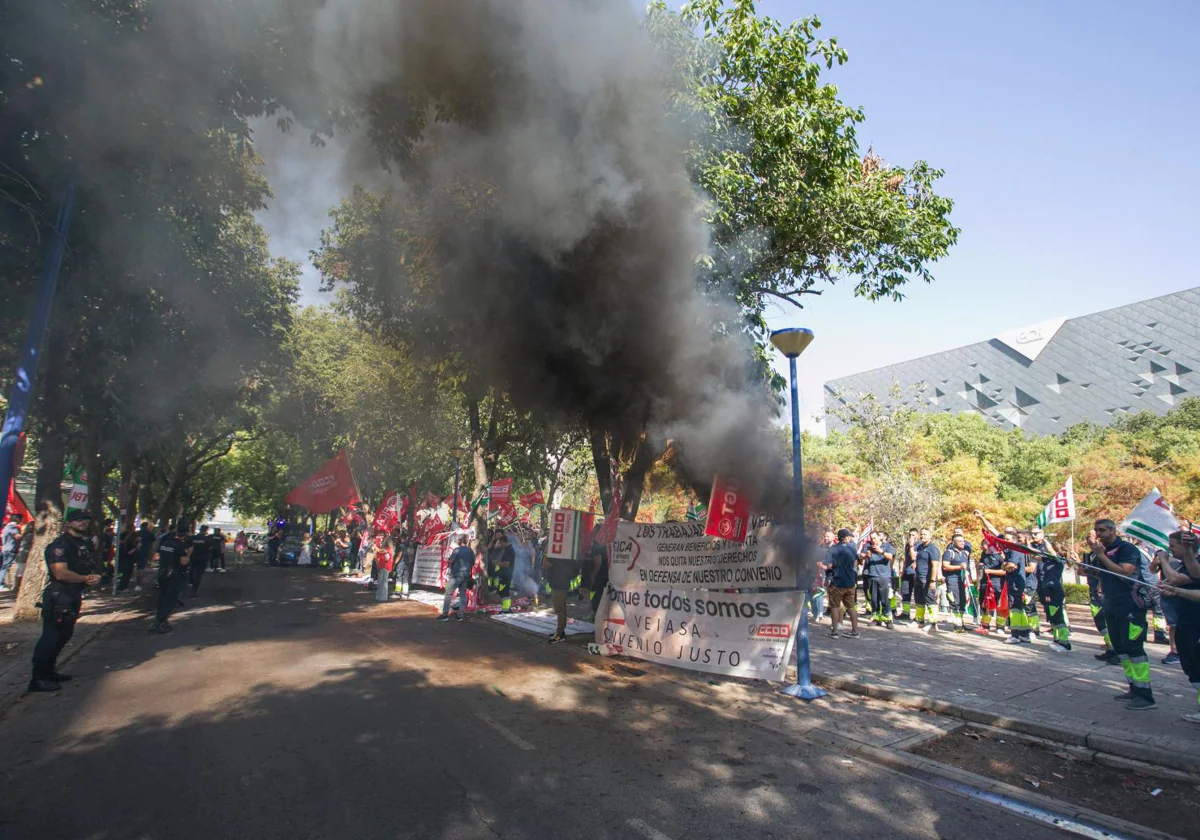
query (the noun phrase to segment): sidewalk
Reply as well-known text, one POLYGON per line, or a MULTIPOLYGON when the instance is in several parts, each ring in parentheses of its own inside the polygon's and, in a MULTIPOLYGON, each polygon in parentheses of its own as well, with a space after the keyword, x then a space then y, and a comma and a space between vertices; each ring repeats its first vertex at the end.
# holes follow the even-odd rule
POLYGON ((1128 758, 1190 772, 1200 772, 1200 726, 1183 721, 1180 716, 1197 710, 1195 693, 1179 666, 1160 665, 1167 646, 1148 645, 1157 710, 1133 712, 1112 697, 1128 688, 1121 669, 1093 659, 1103 646, 1090 621, 1072 612, 1073 652, 1059 655, 1048 650, 1049 633, 1031 646, 1007 646, 1001 638, 941 631, 932 638, 903 623, 892 631, 860 623, 861 638, 846 638, 846 621, 839 639, 828 638, 828 618, 810 628, 814 681, 823 685, 920 708, 972 722, 988 724, 1128 758))
MULTIPOLYGON (((38 621, 15 623, 13 617, 15 606, 15 594, 11 592, 0 593, 0 718, 25 695, 29 681, 33 649, 41 632, 41 625, 38 621)), ((74 634, 59 660, 59 666, 65 671, 69 671, 66 665, 111 623, 143 616, 156 591, 151 588, 139 596, 123 594, 114 597, 110 594, 92 594, 84 601, 84 612, 77 623, 74 634)))

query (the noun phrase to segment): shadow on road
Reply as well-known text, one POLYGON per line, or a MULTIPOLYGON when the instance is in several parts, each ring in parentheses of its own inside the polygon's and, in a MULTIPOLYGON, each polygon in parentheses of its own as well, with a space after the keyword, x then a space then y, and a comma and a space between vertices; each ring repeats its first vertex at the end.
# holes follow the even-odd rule
POLYGON ((770 838, 823 836, 974 837, 984 840, 1017 829, 1039 838, 1040 830, 881 770, 663 696, 581 666, 561 649, 530 645, 488 626, 438 624, 410 605, 380 609, 337 584, 288 573, 239 591, 231 580, 212 604, 180 619, 176 635, 148 638, 135 625, 118 627, 88 659, 81 679, 60 696, 28 698, 0 726, 6 748, 1 762, 0 834, 6 837, 111 838, 329 837, 509 838, 632 837, 629 820, 637 819, 670 837, 770 838), (278 600, 262 597, 261 587, 278 588, 278 600))

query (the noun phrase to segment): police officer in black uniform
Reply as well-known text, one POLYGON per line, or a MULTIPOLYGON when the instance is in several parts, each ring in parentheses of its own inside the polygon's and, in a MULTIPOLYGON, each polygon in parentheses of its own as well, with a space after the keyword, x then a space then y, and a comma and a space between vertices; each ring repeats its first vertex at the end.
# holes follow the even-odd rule
MULTIPOLYGON (((189 565, 189 576, 191 587, 191 597, 195 597, 198 593, 202 577, 212 559, 215 546, 207 525, 201 525, 197 534, 190 538, 191 554, 191 561, 189 565)), ((181 531, 181 536, 187 532, 181 531)))
POLYGON ((167 619, 187 579, 188 567, 192 550, 189 539, 185 536, 188 530, 187 524, 182 521, 160 538, 158 549, 159 573, 158 571, 159 598, 155 619, 149 631, 164 634, 173 631, 167 619))
POLYGON ((92 543, 86 535, 92 517, 85 511, 76 510, 67 514, 63 533, 45 549, 49 581, 41 596, 42 633, 34 649, 32 660, 32 677, 28 690, 32 692, 49 692, 61 690, 61 682, 71 679, 69 675, 59 673, 56 668, 57 658, 72 636, 76 621, 81 611, 83 590, 86 586, 99 584, 101 576, 95 573, 96 561, 92 543))

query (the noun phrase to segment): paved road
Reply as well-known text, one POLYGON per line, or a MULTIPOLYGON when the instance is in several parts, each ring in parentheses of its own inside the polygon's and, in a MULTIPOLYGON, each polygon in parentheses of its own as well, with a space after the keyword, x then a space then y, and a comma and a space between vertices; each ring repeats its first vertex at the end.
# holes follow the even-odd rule
POLYGON ((1024 840, 1061 835, 904 777, 663 696, 595 669, 570 652, 525 640, 484 620, 438 624, 428 609, 414 603, 373 604, 366 592, 306 570, 246 568, 206 578, 207 594, 176 620, 177 632, 167 638, 147 635, 141 622, 114 623, 70 663, 77 679, 58 695, 26 696, 0 719, 0 836, 7 838, 140 838, 523 838, 721 838, 727 840, 804 837, 1009 838, 1018 830, 1024 840))

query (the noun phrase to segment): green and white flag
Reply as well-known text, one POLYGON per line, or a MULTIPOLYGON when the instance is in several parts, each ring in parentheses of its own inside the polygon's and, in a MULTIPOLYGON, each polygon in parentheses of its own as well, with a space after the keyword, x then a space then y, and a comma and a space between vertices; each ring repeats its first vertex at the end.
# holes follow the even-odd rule
POLYGON ((1036 519, 1037 527, 1044 528, 1048 525, 1073 521, 1076 516, 1075 502, 1073 492, 1073 477, 1068 477, 1065 484, 1055 495, 1043 511, 1036 519))
POLYGON ((1158 489, 1154 488, 1135 508, 1127 518, 1120 523, 1120 529, 1127 534, 1164 550, 1168 550, 1168 538, 1170 533, 1179 530, 1180 525, 1171 507, 1162 496, 1158 489))

